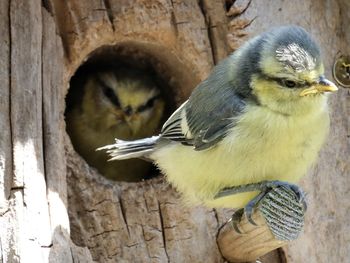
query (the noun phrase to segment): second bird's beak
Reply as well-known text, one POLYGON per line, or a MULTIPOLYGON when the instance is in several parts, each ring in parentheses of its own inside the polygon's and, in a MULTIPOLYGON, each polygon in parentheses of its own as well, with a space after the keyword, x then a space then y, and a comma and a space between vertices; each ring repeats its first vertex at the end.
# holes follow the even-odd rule
POLYGON ((310 87, 303 90, 302 91, 299 95, 303 97, 304 96, 311 94, 321 93, 326 92, 333 92, 338 90, 337 86, 332 82, 328 80, 323 76, 321 76, 317 82, 310 87))
POLYGON ((133 136, 137 135, 140 131, 142 126, 142 123, 139 117, 140 116, 128 116, 126 117, 125 118, 126 123, 127 122, 129 127, 131 131, 133 136))

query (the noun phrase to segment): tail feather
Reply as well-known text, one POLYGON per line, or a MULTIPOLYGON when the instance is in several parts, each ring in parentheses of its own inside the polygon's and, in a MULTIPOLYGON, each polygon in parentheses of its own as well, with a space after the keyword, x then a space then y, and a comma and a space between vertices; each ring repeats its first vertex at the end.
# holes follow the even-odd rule
POLYGON ((152 136, 152 137, 140 139, 132 141, 127 141, 116 139, 114 144, 109 145, 98 148, 97 151, 104 150, 108 153, 110 157, 109 161, 116 160, 121 160, 133 158, 147 157, 147 155, 153 151, 155 145, 159 138, 159 136, 152 136))

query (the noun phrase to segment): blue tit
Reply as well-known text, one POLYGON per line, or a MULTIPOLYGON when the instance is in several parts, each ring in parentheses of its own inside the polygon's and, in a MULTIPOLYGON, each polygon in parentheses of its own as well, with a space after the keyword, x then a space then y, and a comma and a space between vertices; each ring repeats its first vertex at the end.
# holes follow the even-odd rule
POLYGON ((76 151, 92 166, 98 169, 99 172, 106 177, 114 180, 133 181, 139 181, 150 172, 151 164, 142 160, 127 160, 110 163, 107 162, 108 157, 106 153, 102 152, 96 152, 95 149, 107 144, 113 143, 115 137, 131 140, 153 135, 158 132, 159 125, 163 114, 164 102, 161 97, 160 91, 156 84, 149 75, 144 72, 135 69, 125 68, 110 69, 97 72, 93 72, 88 75, 80 92, 83 93, 80 97, 66 114, 67 130, 76 151))
POLYGON ((207 79, 200 83, 193 91, 191 95, 170 117, 163 126, 160 135, 138 140, 126 141, 116 139, 116 143, 102 148, 110 154, 112 160, 146 157, 152 160, 162 171, 168 180, 182 193, 186 200, 192 204, 204 204, 210 207, 219 207, 240 208, 245 206, 265 189, 277 182, 294 185, 304 175, 315 161, 329 130, 329 112, 327 102, 327 93, 336 91, 337 87, 324 77, 324 70, 319 47, 305 30, 296 26, 284 26, 275 28, 252 39, 216 66, 207 79), (236 188, 236 193, 217 198, 222 189, 236 188))

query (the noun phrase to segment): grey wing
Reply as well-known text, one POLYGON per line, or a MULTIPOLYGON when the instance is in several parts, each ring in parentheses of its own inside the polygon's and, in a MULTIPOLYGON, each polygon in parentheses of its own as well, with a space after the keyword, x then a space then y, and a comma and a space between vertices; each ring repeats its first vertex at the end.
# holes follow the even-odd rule
POLYGON ((203 150, 211 147, 215 145, 224 138, 230 128, 234 126, 236 121, 235 118, 239 116, 244 110, 245 103, 243 99, 235 93, 233 89, 223 89, 221 93, 216 97, 210 97, 214 101, 218 100, 216 104, 207 104, 203 101, 205 98, 201 96, 197 97, 193 96, 180 107, 168 120, 163 126, 161 136, 168 139, 180 142, 187 145, 193 145, 195 150, 203 150))
POLYGON ((181 142, 181 143, 194 146, 195 150, 203 150, 215 145, 225 137, 230 128, 235 125, 237 117, 243 113, 246 103, 247 98, 242 95, 242 91, 247 91, 249 87, 241 86, 243 87, 237 87, 236 81, 232 81, 234 77, 232 73, 234 65, 233 59, 229 57, 218 64, 207 79, 201 83, 195 88, 188 101, 181 105, 179 109, 173 114, 163 126, 161 136, 168 139, 181 142))
POLYGON ((186 117, 189 129, 193 137, 193 144, 196 150, 203 150, 215 145, 225 137, 227 133, 236 123, 237 117, 241 115, 245 107, 245 101, 235 93, 236 92, 232 89, 223 89, 221 93, 216 96, 213 93, 209 100, 217 102, 211 104, 211 102, 206 103, 200 99, 197 101, 193 101, 186 106, 186 117))

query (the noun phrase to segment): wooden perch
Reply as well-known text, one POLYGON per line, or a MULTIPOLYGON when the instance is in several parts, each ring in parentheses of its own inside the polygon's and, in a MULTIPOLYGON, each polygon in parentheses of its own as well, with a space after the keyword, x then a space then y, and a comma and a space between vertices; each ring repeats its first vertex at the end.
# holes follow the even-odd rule
POLYGON ((265 220, 259 211, 260 210, 256 210, 253 215, 253 219, 259 226, 255 226, 250 223, 245 216, 242 219, 238 226, 242 233, 243 234, 238 233, 233 227, 231 221, 227 222, 221 229, 218 236, 218 245, 223 256, 230 262, 244 262, 253 261, 271 251, 287 244, 289 242, 276 239, 270 230, 265 220))
POLYGON ((281 186, 270 189, 259 202, 258 206, 253 213, 252 218, 256 225, 250 223, 244 213, 240 221, 236 226, 241 233, 239 233, 235 230, 231 221, 227 222, 219 232, 218 241, 219 247, 223 256, 231 262, 245 262, 255 260, 260 257, 275 249, 286 245, 289 241, 297 239, 304 226, 304 215, 306 208, 305 194, 299 188, 299 197, 290 187, 281 186))

